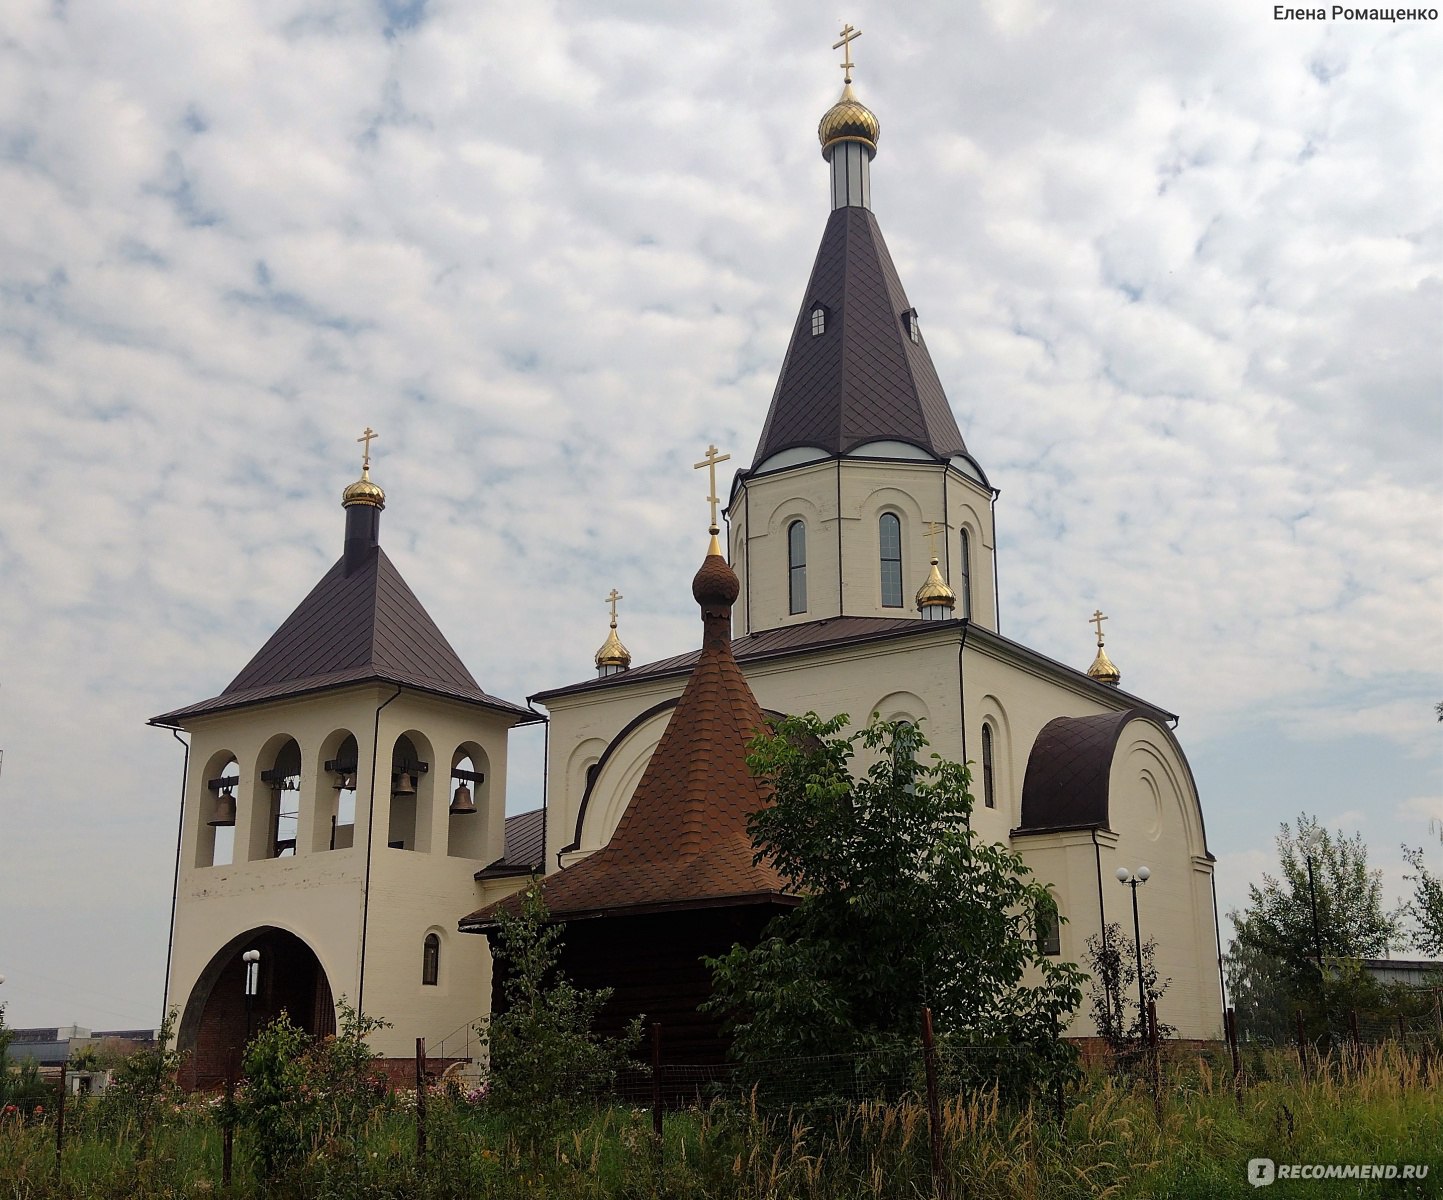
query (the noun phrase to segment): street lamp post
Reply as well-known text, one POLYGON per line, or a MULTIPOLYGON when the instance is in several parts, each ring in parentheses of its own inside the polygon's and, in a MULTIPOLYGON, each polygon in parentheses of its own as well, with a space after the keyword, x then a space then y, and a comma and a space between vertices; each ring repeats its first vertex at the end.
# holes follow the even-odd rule
POLYGON ((1140 866, 1134 872, 1124 867, 1117 868, 1115 874, 1120 883, 1131 888, 1135 936, 1136 964, 1139 995, 1139 1023, 1145 1037, 1147 1007, 1144 981, 1137 888, 1149 880, 1151 872, 1147 866, 1140 866))
POLYGON ((261 956, 259 950, 251 949, 243 953, 242 958, 245 968, 244 992, 245 998, 246 1030, 246 1039, 247 1045, 252 1038, 252 1008, 258 986, 259 964, 261 956))

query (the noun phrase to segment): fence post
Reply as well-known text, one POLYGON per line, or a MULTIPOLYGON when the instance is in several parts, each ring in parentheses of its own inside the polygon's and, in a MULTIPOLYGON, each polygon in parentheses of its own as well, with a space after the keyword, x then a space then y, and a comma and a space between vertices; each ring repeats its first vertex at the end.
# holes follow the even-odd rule
POLYGON ((1356 1009, 1350 1009, 1348 1018, 1349 1034, 1352 1046, 1355 1065, 1361 1061, 1361 1042, 1358 1018, 1356 1009))
POLYGON ((1406 1049, 1407 1043, 1407 1029, 1405 1019, 1401 1012, 1397 1016, 1397 1022, 1400 1042, 1403 1048, 1406 1049))
POLYGON ((664 1126, 661 1063, 661 1049, 662 1027, 660 1022, 653 1022, 652 1027, 651 1051, 653 1130, 660 1154, 663 1141, 664 1126))
POLYGON ((236 1078, 236 1051, 233 1047, 227 1052, 225 1090, 225 1114, 222 1131, 222 1189, 230 1189, 233 1166, 234 1113, 236 1078))
POLYGON ((56 1137, 55 1152, 57 1176, 61 1173, 64 1141, 64 1133, 68 1062, 62 1061, 60 1071, 58 1103, 56 1117, 56 1137))
POLYGON ((1303 1077, 1307 1077, 1308 1072, 1306 1052, 1306 1036, 1302 1011, 1300 1008, 1295 1011, 1297 1048, 1303 1077))
POLYGON ((1231 1058, 1235 1093, 1237 1100, 1241 1105, 1242 1089, 1240 1053, 1238 1038, 1235 1009, 1231 1006, 1225 1010, 1225 1031, 1231 1058))
POLYGON ((418 1164, 424 1161, 426 1154, 426 1120, 425 1039, 418 1036, 416 1040, 416 1058, 415 1062, 416 1080, 416 1155, 418 1164))
POLYGON ((1146 1011, 1148 1049, 1151 1079, 1155 1108, 1160 1118, 1161 1114, 1160 1059, 1160 1045, 1155 1001, 1149 998, 1146 1011))
POLYGON ((949 1200, 950 1190, 946 1176, 943 1158, 942 1136, 943 1132, 940 1111, 931 1008, 924 1006, 921 1011, 922 1027, 922 1043, 926 1083, 932 1175, 935 1195, 941 1200, 949 1200))

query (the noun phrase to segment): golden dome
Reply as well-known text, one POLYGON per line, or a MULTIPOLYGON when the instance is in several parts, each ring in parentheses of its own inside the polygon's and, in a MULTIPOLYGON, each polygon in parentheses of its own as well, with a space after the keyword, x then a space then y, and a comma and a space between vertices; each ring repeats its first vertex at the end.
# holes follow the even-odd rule
POLYGON ((606 639, 595 655, 595 662, 598 669, 610 667, 622 669, 628 668, 632 659, 630 653, 618 637, 615 623, 613 623, 606 639))
POLYGON ((938 558, 934 556, 931 560, 931 567, 927 578, 916 594, 916 599, 919 609, 941 607, 954 608, 956 601, 956 595, 943 579, 938 568, 938 558))
POLYGON ((1107 655, 1099 642, 1096 658, 1087 671, 1088 676, 1100 682, 1114 687, 1120 684, 1120 672, 1107 655))
POLYGON ((824 158, 829 156, 831 147, 839 142, 852 141, 860 143, 867 149, 869 157, 875 157, 880 131, 880 123, 877 117, 856 98, 850 83, 846 83, 838 101, 822 117, 817 130, 824 158))
POLYGON ((363 469, 361 478, 344 488, 342 500, 343 507, 349 507, 353 505, 369 505, 380 509, 384 508, 385 494, 381 487, 373 482, 369 476, 369 466, 365 465, 363 469))

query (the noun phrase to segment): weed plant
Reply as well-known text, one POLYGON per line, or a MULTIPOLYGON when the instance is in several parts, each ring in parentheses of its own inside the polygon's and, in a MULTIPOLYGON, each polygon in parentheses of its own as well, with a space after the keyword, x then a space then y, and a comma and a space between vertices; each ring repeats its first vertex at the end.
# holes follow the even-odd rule
MULTIPOLYGON (((1267 1156, 1281 1163, 1414 1163, 1430 1168, 1423 1182, 1289 1181, 1288 1197, 1437 1196, 1443 1171, 1443 1059, 1388 1046, 1300 1067, 1295 1054, 1265 1052, 1266 1078, 1248 1077, 1239 1095, 1229 1074, 1201 1059, 1169 1068, 1157 1103, 1147 1082, 1092 1073, 1068 1093, 1062 1122, 1051 1105, 1008 1105, 991 1089, 945 1100, 942 1111, 944 1155, 955 1195, 990 1200, 1256 1196, 1244 1177, 1248 1159, 1267 1156)), ((258 1181, 242 1128, 232 1196, 240 1200, 493 1197, 497 1200, 642 1200, 903 1200, 932 1195, 926 1108, 911 1096, 892 1102, 773 1114, 743 1102, 667 1113, 665 1143, 658 1155, 648 1111, 615 1107, 592 1110, 533 1154, 521 1153, 516 1125, 490 1104, 440 1090, 428 1097, 427 1155, 416 1155, 414 1097, 394 1094, 370 1112, 351 1137, 317 1131, 269 1185, 258 1181)), ((0 1121, 0 1200, 47 1200, 74 1197, 147 1200, 220 1194, 220 1138, 213 1100, 195 1096, 160 1113, 147 1143, 100 1096, 70 1104, 64 1171, 57 1177, 51 1119, 0 1121)))

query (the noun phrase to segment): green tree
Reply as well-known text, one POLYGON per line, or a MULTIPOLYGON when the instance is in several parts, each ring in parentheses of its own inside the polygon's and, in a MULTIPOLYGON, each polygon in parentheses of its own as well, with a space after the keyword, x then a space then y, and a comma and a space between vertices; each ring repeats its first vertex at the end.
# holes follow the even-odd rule
POLYGON ((1265 874, 1261 885, 1250 885, 1248 905, 1229 914, 1235 928, 1228 957, 1238 962, 1270 961, 1279 994, 1289 1013, 1301 1008, 1313 1036, 1338 1023, 1347 1008, 1368 1006, 1373 998, 1366 978, 1341 966, 1385 953, 1397 936, 1398 920, 1383 909, 1380 871, 1368 867, 1366 846, 1359 833, 1349 837, 1328 830, 1308 814, 1300 814, 1294 826, 1283 822, 1276 839, 1279 861, 1279 875, 1265 874))
POLYGON ((564 924, 549 923, 539 880, 533 879, 523 895, 519 914, 498 910, 499 932, 494 953, 504 974, 504 1010, 491 1018, 483 1033, 490 1050, 490 1102, 508 1116, 524 1149, 533 1153, 615 1080, 617 1072, 629 1066, 642 1037, 642 1017, 635 1018, 620 1038, 606 1038, 595 1033, 596 1019, 612 994, 611 989, 588 990, 577 988, 561 974, 558 966, 564 924))
POLYGON ((784 719, 753 741, 747 763, 774 791, 774 804, 752 816, 749 826, 758 861, 771 861, 801 902, 769 926, 759 944, 709 960, 715 988, 711 1009, 727 1014, 734 1054, 745 1063, 857 1051, 916 1041, 921 1006, 930 1006, 939 1035, 955 1044, 1029 1047, 1039 1064, 1067 1061, 1058 1035, 1080 1000, 1081 971, 1040 952, 1036 931, 1058 917, 1054 898, 1009 848, 982 840, 972 828, 968 769, 935 755, 919 760, 928 741, 913 724, 874 719, 864 728, 845 735, 846 715, 824 721, 812 713, 784 719), (853 772, 860 754, 871 764, 853 772))
MULTIPOLYGON (((1414 884, 1414 896, 1404 905, 1403 914, 1410 924, 1412 937, 1415 947, 1424 953, 1435 955, 1443 954, 1443 878, 1433 873, 1425 863, 1422 849, 1403 846, 1403 853, 1413 872, 1403 877, 1414 884)), ((1439 830, 1439 841, 1443 844, 1443 829, 1439 830)))
MULTIPOLYGON (((1137 949, 1134 940, 1125 934, 1120 924, 1109 921, 1102 934, 1090 935, 1085 944, 1084 963, 1089 975, 1088 991, 1089 1009, 1098 1033, 1124 1062, 1145 1044, 1145 1010, 1139 1008, 1137 997, 1137 949)), ((1171 979, 1161 977, 1155 962, 1157 942, 1153 937, 1142 942, 1143 995, 1156 1006, 1170 985, 1171 979)), ((1158 1036, 1165 1039, 1176 1033, 1177 1029, 1158 1020, 1158 1036)))

